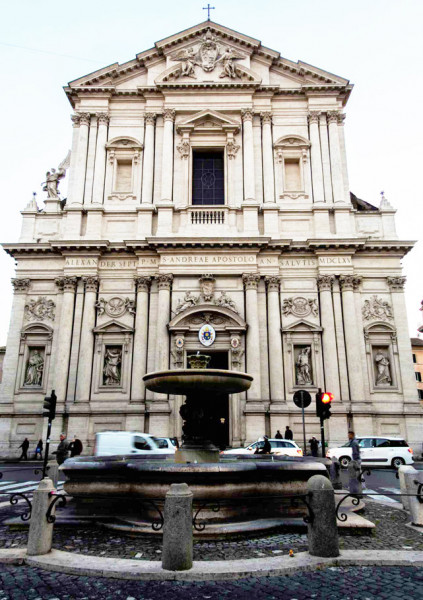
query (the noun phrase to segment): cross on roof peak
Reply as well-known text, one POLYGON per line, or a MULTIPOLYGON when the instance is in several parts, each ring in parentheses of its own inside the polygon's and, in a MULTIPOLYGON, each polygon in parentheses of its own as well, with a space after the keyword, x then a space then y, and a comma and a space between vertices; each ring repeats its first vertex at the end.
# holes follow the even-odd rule
POLYGON ((208 19, 206 20, 210 21, 210 11, 215 9, 215 7, 213 7, 208 3, 209 4, 205 7, 203 7, 203 10, 207 10, 208 12, 208 19))

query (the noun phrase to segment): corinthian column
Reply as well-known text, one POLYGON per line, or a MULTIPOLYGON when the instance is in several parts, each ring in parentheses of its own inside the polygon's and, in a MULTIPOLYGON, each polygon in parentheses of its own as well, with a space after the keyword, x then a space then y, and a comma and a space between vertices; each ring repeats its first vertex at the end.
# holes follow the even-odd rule
POLYGON ((340 392, 336 336, 332 298, 332 284, 334 279, 334 275, 320 275, 317 279, 317 283, 320 293, 321 323, 323 328, 322 341, 324 366, 325 384, 326 390, 334 394, 336 400, 340 401, 340 392))
POLYGON ((276 276, 269 276, 264 279, 267 285, 268 305, 268 332, 269 354, 270 397, 272 402, 280 401, 284 400, 283 360, 282 355, 281 321, 280 312, 279 292, 280 286, 280 277, 276 276))
POLYGON ((274 170, 273 155, 272 128, 271 129, 272 117, 271 112, 261 112, 262 128, 262 137, 263 159, 263 172, 264 194, 264 202, 275 202, 274 170))
POLYGON ((347 357, 348 375, 350 386, 350 397, 352 402, 363 402, 365 399, 364 395, 363 376, 361 364, 360 348, 358 336, 359 332, 356 316, 356 312, 354 296, 354 289, 361 283, 361 278, 350 275, 341 275, 339 279, 342 292, 343 315, 346 351, 347 357))
POLYGON ((170 295, 173 278, 173 274, 161 274, 156 277, 158 288, 158 301, 157 322, 156 345, 156 351, 155 370, 165 370, 169 368, 169 335, 167 327, 170 317, 170 295))
MULTIPOLYGON (((401 376, 404 400, 406 402, 418 402, 415 373, 411 357, 412 353, 408 327, 407 313, 404 296, 405 277, 387 277, 387 282, 391 291, 392 305, 395 323, 401 376)), ((394 369, 393 364, 390 369, 394 369)))
POLYGON ((151 284, 151 276, 136 276, 135 280, 137 295, 134 341, 133 369, 132 378, 131 402, 140 402, 144 400, 144 386, 143 377, 147 371, 147 348, 148 326, 148 304, 149 292, 151 284))
POLYGON ((244 200, 254 201, 255 197, 255 184, 254 161, 254 153, 253 130, 252 122, 253 120, 253 113, 251 109, 242 109, 241 113, 243 124, 243 138, 244 160, 244 200))
POLYGON ((18 279, 12 279, 12 283, 14 290, 14 294, 11 315, 9 330, 7 339, 6 352, 3 365, 3 377, 1 387, 1 396, 0 403, 12 403, 19 360, 19 351, 21 330, 23 322, 26 299, 26 295, 29 289, 30 283, 30 279, 18 279))
POLYGON ((247 372, 253 376, 254 380, 247 394, 249 400, 257 400, 261 398, 261 362, 259 336, 259 320, 257 292, 260 275, 255 273, 249 273, 242 276, 243 282, 245 287, 246 303, 246 319, 248 326, 246 346, 246 354, 247 372))
POLYGON ((71 203, 83 204, 84 193, 86 172, 86 168, 88 148, 89 129, 90 121, 90 113, 79 113, 79 131, 77 152, 75 177, 73 183, 73 198, 71 199, 71 203))
POLYGON ((104 186, 106 162, 106 146, 108 135, 108 128, 109 118, 106 113, 97 113, 98 125, 98 129, 95 160, 95 164, 92 203, 103 204, 104 186))
POLYGON ((330 159, 331 167, 332 181, 334 202, 344 202, 343 166, 341 156, 340 142, 338 132, 338 125, 339 111, 329 111, 327 115, 329 130, 330 159))
POLYGON ((95 326, 96 310, 95 306, 99 281, 96 276, 88 276, 83 278, 85 289, 84 303, 81 332, 76 391, 76 402, 88 402, 90 398, 91 380, 92 367, 94 347, 94 337, 93 330, 95 326))
POLYGON ((165 202, 172 202, 173 163, 173 126, 175 118, 175 109, 164 109, 163 114, 164 123, 163 142, 162 168, 161 191, 161 200, 165 202))
POLYGON ((312 180, 313 190, 313 199, 315 203, 323 202, 325 201, 324 192, 322 166, 322 161, 319 131, 319 120, 320 112, 316 111, 311 111, 308 116, 311 146, 310 150, 311 154, 312 180))
POLYGON ((68 189, 68 197, 67 201, 70 205, 73 201, 75 175, 76 171, 77 157, 77 153, 79 134, 80 115, 74 113, 71 117, 73 129, 72 136, 72 140, 71 155, 69 172, 68 189))
POLYGON ((154 139, 155 117, 155 113, 145 113, 145 127, 144 150, 144 163, 143 172, 142 195, 142 203, 153 203, 153 189, 154 167, 154 139))
POLYGON ((57 356, 55 366, 55 390, 59 402, 65 402, 66 398, 69 364, 71 345, 75 293, 77 281, 77 277, 65 277, 56 279, 56 283, 60 290, 63 290, 63 297, 60 324, 60 338, 57 356))

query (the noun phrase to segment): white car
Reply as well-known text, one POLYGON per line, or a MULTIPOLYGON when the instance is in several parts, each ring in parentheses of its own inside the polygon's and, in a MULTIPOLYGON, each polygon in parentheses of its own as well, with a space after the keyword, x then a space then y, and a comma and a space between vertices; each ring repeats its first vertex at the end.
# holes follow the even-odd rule
MULTIPOLYGON (((413 451, 404 439, 400 438, 377 436, 370 436, 368 437, 357 437, 360 448, 361 462, 362 466, 387 466, 397 468, 405 464, 413 464, 413 451)), ((328 450, 326 456, 330 458, 336 457, 343 468, 347 468, 352 458, 352 450, 348 443, 343 446, 328 450)))
POLYGON ((177 448, 171 443, 171 439, 168 443, 166 438, 157 438, 149 434, 138 432, 114 431, 97 432, 94 455, 99 456, 126 455, 132 454, 137 455, 141 454, 145 455, 152 454, 173 454, 177 448))
MULTIPOLYGON (((297 456, 303 456, 303 451, 294 441, 281 439, 269 439, 271 447, 271 454, 278 455, 297 456)), ((235 448, 221 452, 222 456, 232 455, 236 454, 241 455, 249 455, 254 454, 256 450, 264 447, 264 440, 260 439, 244 448, 235 448)))

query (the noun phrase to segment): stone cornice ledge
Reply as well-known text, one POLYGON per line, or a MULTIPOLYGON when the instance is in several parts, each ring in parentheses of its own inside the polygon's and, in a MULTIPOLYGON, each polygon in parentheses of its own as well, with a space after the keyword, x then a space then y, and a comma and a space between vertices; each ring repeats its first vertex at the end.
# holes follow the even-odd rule
POLYGON ((53 251, 49 243, 31 243, 23 242, 21 243, 3 243, 2 246, 7 254, 13 257, 20 254, 45 253, 53 251))
MULTIPOLYGON (((211 238, 205 237, 196 239, 192 237, 155 238, 149 237, 146 238, 149 246, 153 248, 158 247, 173 248, 171 247, 199 248, 212 247, 216 248, 231 247, 250 247, 250 248, 267 246, 271 239, 267 237, 249 237, 245 236, 244 238, 240 237, 234 238, 227 237, 217 238, 211 238)), ((290 240, 286 241, 286 245, 289 245, 290 240)))

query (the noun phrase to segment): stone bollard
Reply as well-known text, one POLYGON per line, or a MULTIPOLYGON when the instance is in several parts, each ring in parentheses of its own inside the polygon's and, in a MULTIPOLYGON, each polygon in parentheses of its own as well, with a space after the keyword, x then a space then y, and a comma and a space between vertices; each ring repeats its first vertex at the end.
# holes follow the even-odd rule
MULTIPOLYGON (((418 471, 412 466, 401 466, 398 470, 399 479, 400 485, 400 490, 401 494, 407 494, 406 475, 407 473, 414 474, 414 479, 416 478, 418 471)), ((405 496, 401 496, 401 500, 404 510, 410 510, 409 503, 409 497, 405 496)))
POLYGON ((310 555, 321 557, 335 557, 339 556, 339 545, 335 506, 335 499, 333 487, 329 480, 325 477, 321 475, 314 475, 308 480, 307 487, 309 502, 314 517, 311 523, 308 523, 308 543, 310 555))
POLYGON ((52 481, 48 478, 43 478, 36 489, 33 494, 31 518, 30 522, 28 538, 27 551, 27 555, 42 555, 50 552, 52 544, 53 528, 53 524, 47 522, 46 515, 48 509, 55 496, 48 496, 54 489, 52 481))
POLYGON ((336 490, 342 489, 341 472, 341 467, 339 462, 337 458, 333 457, 332 460, 329 470, 331 482, 335 491, 336 490))
POLYGON ((411 523, 417 526, 423 527, 423 503, 420 503, 416 495, 417 493, 419 484, 423 482, 423 472, 415 470, 415 473, 409 472, 405 472, 405 480, 407 492, 408 494, 412 494, 412 496, 408 496, 409 508, 411 520, 411 523))
POLYGON ((361 468, 359 463, 355 460, 351 460, 348 466, 348 470, 349 484, 348 489, 351 494, 360 495, 362 494, 362 483, 358 476, 360 472, 361 468))
POLYGON ((58 489, 57 488, 58 481, 59 477, 59 466, 56 461, 51 461, 48 463, 48 467, 47 474, 48 478, 52 480, 54 488, 58 489))
POLYGON ((193 495, 186 483, 180 484, 172 484, 166 495, 164 513, 163 543, 162 558, 162 568, 171 571, 179 571, 191 569, 193 560, 192 503, 193 495))

